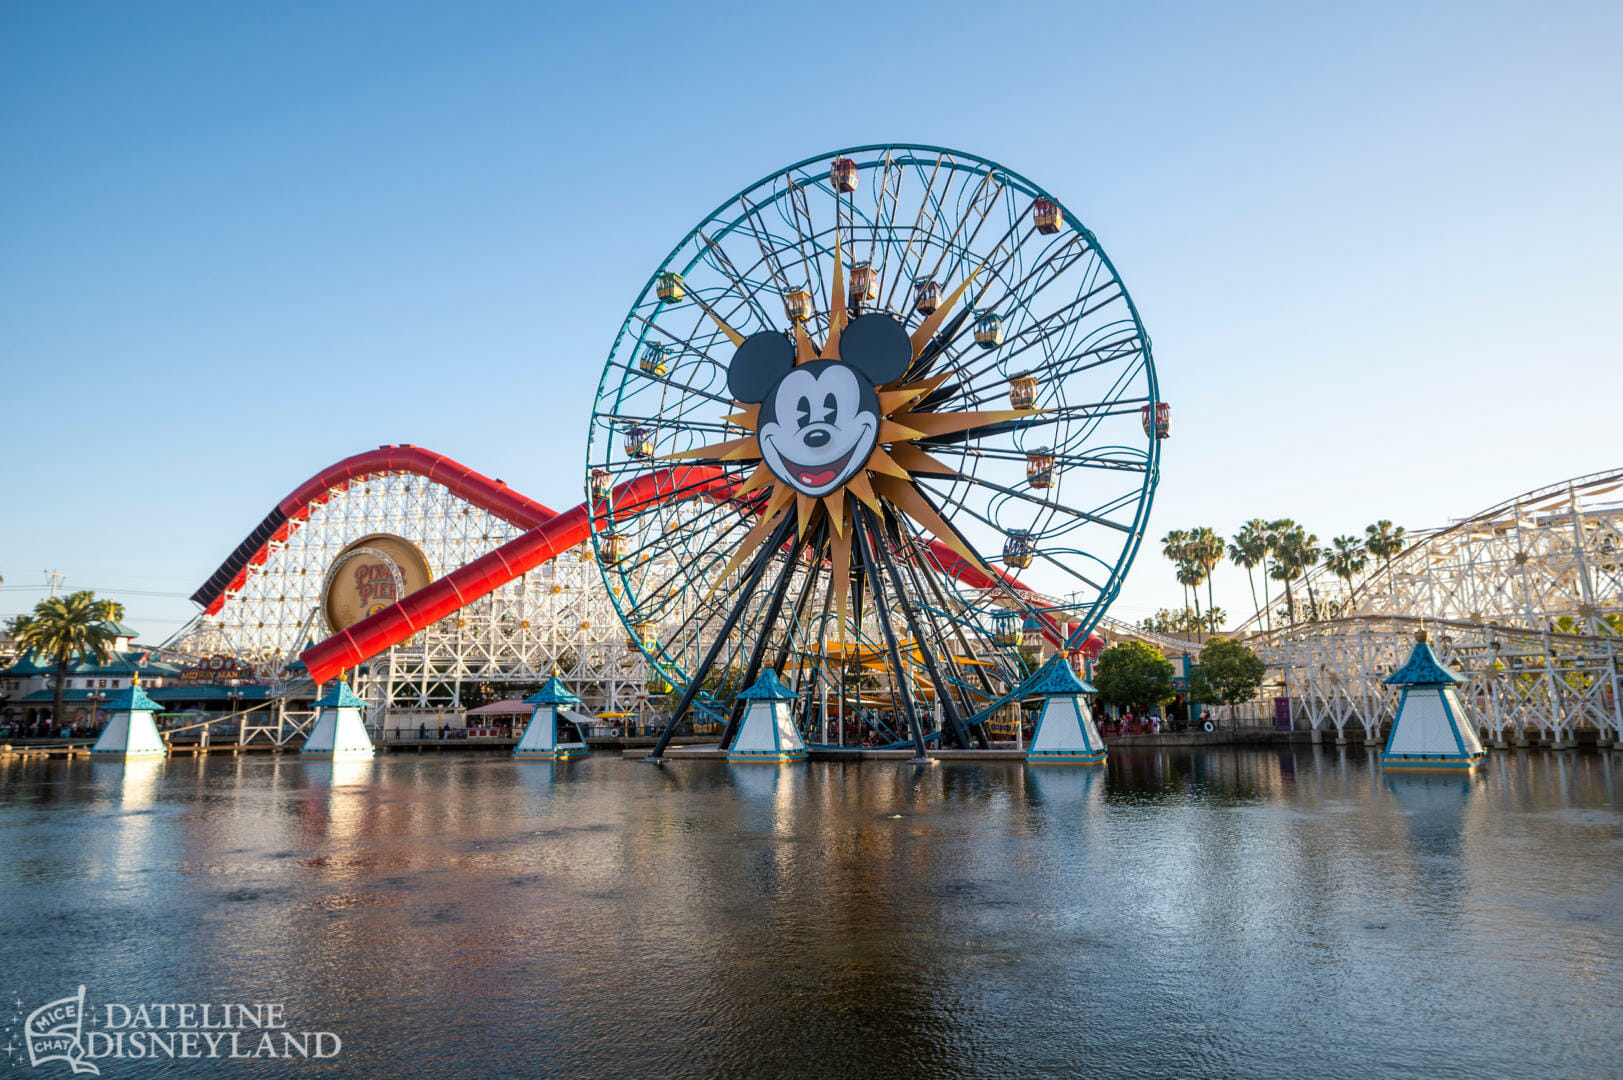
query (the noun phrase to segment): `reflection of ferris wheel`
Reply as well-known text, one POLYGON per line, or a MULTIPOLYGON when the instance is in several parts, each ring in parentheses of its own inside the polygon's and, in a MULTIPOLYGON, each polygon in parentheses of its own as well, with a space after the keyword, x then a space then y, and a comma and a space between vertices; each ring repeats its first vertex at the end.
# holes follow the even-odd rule
POLYGON ((709 216, 678 245, 648 282, 621 329, 600 385, 588 448, 594 549, 632 637, 690 704, 724 719, 732 695, 769 667, 802 690, 800 724, 810 732, 816 708, 857 716, 883 738, 908 728, 919 747, 939 717, 941 738, 963 746, 1030 673, 1016 643, 1076 650, 1113 599, 1142 538, 1167 425, 1145 332, 1123 285, 1093 236, 1041 188, 996 164, 956 151, 903 145, 858 148, 801 162, 754 184, 709 216))

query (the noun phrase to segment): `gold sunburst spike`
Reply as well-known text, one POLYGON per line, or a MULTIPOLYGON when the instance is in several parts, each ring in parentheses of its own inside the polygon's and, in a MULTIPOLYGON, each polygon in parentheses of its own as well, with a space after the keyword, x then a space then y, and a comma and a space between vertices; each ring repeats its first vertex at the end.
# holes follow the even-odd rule
POLYGON ((743 438, 705 446, 661 456, 655 460, 666 461, 698 459, 702 460, 720 460, 724 461, 757 459, 762 456, 756 436, 752 435, 743 438))
POLYGON ((991 424, 1024 419, 1040 414, 1046 410, 992 410, 990 411, 950 413, 901 413, 892 421, 916 429, 928 436, 937 436, 969 430, 991 424))
POLYGON ((985 266, 984 261, 964 279, 920 325, 911 336, 911 340, 914 359, 918 357, 972 282, 985 266))
POLYGON ((733 328, 720 317, 711 306, 698 296, 696 292, 688 292, 687 298, 693 300, 710 318, 716 325, 732 342, 735 347, 742 345, 745 339, 741 333, 733 328))
POLYGON ((831 528, 836 535, 843 533, 844 529, 845 490, 842 488, 829 495, 822 497, 822 504, 829 517, 831 528))
POLYGON ((743 484, 736 489, 735 496, 742 496, 767 484, 773 482, 775 478, 766 464, 762 461, 755 469, 743 484))
POLYGON ((924 500, 911 483, 887 476, 875 476, 874 481, 875 489, 908 515, 946 544, 970 565, 989 573, 983 562, 964 542, 953 528, 924 500))
POLYGON ((771 532, 781 521, 784 510, 788 508, 784 506, 775 511, 763 514, 761 519, 739 543, 734 554, 705 594, 702 602, 708 602, 731 574, 750 555, 755 551, 771 532))
POLYGON ((758 424, 759 404, 742 404, 739 412, 728 414, 723 417, 724 421, 731 423, 739 427, 752 431, 757 430, 758 424))
POLYGON ((819 506, 819 499, 805 494, 796 493, 796 503, 798 522, 798 535, 803 538, 810 536, 810 529, 815 519, 819 506))
POLYGON ((838 637, 843 657, 846 638, 845 634, 848 610, 849 577, 851 554, 852 534, 848 532, 830 537, 831 582, 837 613, 837 629, 838 637))
POLYGON ((839 346, 840 338, 847 319, 847 301, 844 283, 843 258, 840 235, 836 230, 828 336, 821 353, 821 358, 825 360, 840 360, 839 346))
POLYGON ((942 462, 923 450, 910 443, 896 443, 888 451, 892 459, 911 474, 957 476, 960 471, 942 462))
POLYGON ((933 391, 953 373, 944 370, 919 382, 904 385, 892 390, 879 391, 877 395, 879 400, 879 411, 882 416, 888 416, 933 391))
POLYGON ((881 508, 872 486, 866 469, 859 469, 847 483, 846 487, 865 505, 877 513, 881 508))
POLYGON ((901 466, 895 462, 883 448, 875 447, 871 454, 866 468, 875 474, 876 478, 880 475, 887 475, 905 481, 910 480, 910 474, 901 466))
POLYGON ((925 432, 914 429, 891 419, 881 419, 876 436, 876 443, 888 444, 905 442, 925 437, 925 432))
POLYGON ((794 334, 797 354, 796 365, 806 364, 817 358, 816 351, 805 329, 804 323, 800 320, 794 320, 794 334))

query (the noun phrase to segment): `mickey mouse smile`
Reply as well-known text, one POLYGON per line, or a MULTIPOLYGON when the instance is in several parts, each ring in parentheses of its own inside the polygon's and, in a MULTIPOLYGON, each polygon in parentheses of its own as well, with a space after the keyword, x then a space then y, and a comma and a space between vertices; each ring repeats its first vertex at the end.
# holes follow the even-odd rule
POLYGON ((818 359, 796 365, 794 347, 782 333, 764 331, 749 338, 739 348, 729 369, 729 385, 738 401, 760 403, 757 436, 763 462, 777 478, 803 496, 826 496, 846 482, 867 462, 875 448, 881 419, 876 388, 903 374, 912 353, 903 325, 886 315, 870 314, 854 320, 841 335, 842 359, 818 359))
POLYGON ((783 477, 800 491, 809 494, 819 494, 830 490, 855 471, 850 466, 859 448, 864 450, 864 461, 873 442, 862 448, 863 437, 859 431, 856 443, 833 461, 816 464, 805 464, 794 460, 782 453, 775 441, 763 436, 762 441, 763 452, 769 445, 772 451, 765 456, 774 473, 787 474, 783 477))

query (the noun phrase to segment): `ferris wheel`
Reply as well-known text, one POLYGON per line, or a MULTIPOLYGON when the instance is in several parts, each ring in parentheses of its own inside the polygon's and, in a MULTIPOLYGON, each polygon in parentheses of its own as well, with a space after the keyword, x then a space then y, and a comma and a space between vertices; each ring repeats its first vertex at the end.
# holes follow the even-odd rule
POLYGON ((1030 644, 1075 651, 1112 601, 1142 539, 1171 417, 1159 396, 1149 339, 1121 280, 1095 238, 1055 197, 1007 168, 970 154, 921 145, 859 147, 798 162, 750 186, 709 215, 676 246, 645 284, 618 334, 600 384, 589 434, 587 482, 594 552, 634 646, 645 653, 683 711, 727 722, 733 696, 769 667, 798 688, 803 731, 834 707, 885 741, 941 739, 965 747, 1032 671, 1030 644))

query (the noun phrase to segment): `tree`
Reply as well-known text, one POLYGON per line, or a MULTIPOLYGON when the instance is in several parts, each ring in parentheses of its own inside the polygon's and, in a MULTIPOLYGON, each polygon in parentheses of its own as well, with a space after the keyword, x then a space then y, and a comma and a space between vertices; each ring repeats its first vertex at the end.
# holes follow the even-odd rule
POLYGON ((1189 586, 1184 568, 1187 561, 1186 550, 1189 538, 1188 534, 1182 530, 1171 530, 1162 539, 1162 555, 1173 563, 1177 571, 1177 579, 1184 587, 1184 605, 1186 612, 1189 607, 1189 586))
POLYGON ((1201 571, 1195 563, 1185 561, 1179 565, 1176 572, 1176 577, 1180 584, 1186 587, 1186 603, 1189 589, 1194 591, 1194 610, 1192 622, 1193 629, 1198 630, 1202 623, 1198 594, 1198 588, 1202 580, 1201 571))
POLYGON ((1260 611, 1255 586, 1254 570, 1260 565, 1265 567, 1267 555, 1271 549, 1268 536, 1269 528, 1268 523, 1259 518, 1254 518, 1244 524, 1228 546, 1228 556, 1231 561, 1247 570, 1254 611, 1260 611))
POLYGON ((1145 712, 1154 707, 1172 702, 1176 696, 1173 686, 1174 666, 1160 651, 1145 643, 1127 640, 1104 650, 1096 660, 1092 682, 1098 690, 1101 702, 1145 712))
POLYGON ((1211 528, 1202 526, 1192 531, 1189 545, 1190 559, 1199 567, 1200 577, 1206 584, 1208 596, 1208 613, 1209 631, 1216 633, 1217 623, 1214 616, 1215 606, 1212 589, 1212 579, 1215 568, 1225 557, 1224 539, 1211 528))
POLYGON ((1367 564, 1368 558, 1364 543, 1354 536, 1338 536, 1332 541, 1334 550, 1330 552, 1326 560, 1327 567, 1350 587, 1352 578, 1362 571, 1367 564))
POLYGON ((1389 591, 1395 603, 1395 584, 1392 577, 1391 564, 1392 558, 1404 549, 1406 529, 1400 526, 1394 526, 1390 520, 1382 519, 1365 528, 1365 548, 1370 556, 1381 559, 1385 568, 1389 591))
POLYGON ((1287 604, 1287 617, 1290 623, 1295 624, 1294 598, 1291 585, 1296 578, 1301 576, 1302 570, 1297 561, 1297 546, 1296 539, 1303 531, 1291 519, 1280 519, 1270 523, 1270 547, 1274 554, 1274 563, 1267 575, 1282 582, 1285 589, 1287 604))
POLYGON ((108 659, 114 639, 113 633, 105 624, 111 620, 110 601, 98 600, 91 591, 79 591, 65 596, 46 599, 37 603, 32 614, 12 621, 12 630, 19 647, 55 659, 56 675, 53 703, 53 730, 61 730, 63 725, 64 699, 68 670, 76 656, 90 656, 100 663, 108 659))
POLYGON ((1199 665, 1192 677, 1190 689, 1191 700, 1210 702, 1231 707, 1254 698, 1265 675, 1266 665, 1249 647, 1221 636, 1215 636, 1207 641, 1201 651, 1199 665))
POLYGON ((1296 523, 1290 518, 1272 520, 1267 526, 1267 547, 1274 557, 1273 567, 1265 566, 1265 576, 1283 582, 1286 591, 1287 617, 1291 623, 1295 623, 1294 602, 1289 583, 1300 574, 1300 570, 1292 566, 1287 548, 1288 538, 1299 529, 1296 523))
POLYGON ((1318 602, 1314 591, 1311 571, 1324 557, 1326 549, 1319 545, 1317 536, 1299 528, 1296 534, 1297 562, 1303 573, 1304 584, 1309 594, 1310 619, 1316 619, 1320 617, 1318 602))
POLYGON ((1192 633, 1199 629, 1199 624, 1191 613, 1186 609, 1175 610, 1169 609, 1159 609, 1152 615, 1140 621, 1139 628, 1147 632, 1167 636, 1192 633))

